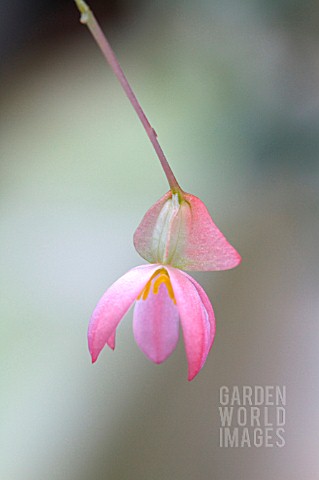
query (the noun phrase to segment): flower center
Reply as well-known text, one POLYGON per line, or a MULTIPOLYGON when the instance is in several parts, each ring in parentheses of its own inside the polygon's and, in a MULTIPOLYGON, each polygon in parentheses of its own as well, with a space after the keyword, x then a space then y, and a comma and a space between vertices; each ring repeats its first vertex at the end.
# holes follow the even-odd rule
POLYGON ((146 300, 151 290, 153 281, 153 293, 158 295, 160 285, 164 282, 169 296, 176 306, 176 301, 170 279, 167 271, 163 267, 154 273, 149 280, 144 288, 138 296, 136 300, 146 300))

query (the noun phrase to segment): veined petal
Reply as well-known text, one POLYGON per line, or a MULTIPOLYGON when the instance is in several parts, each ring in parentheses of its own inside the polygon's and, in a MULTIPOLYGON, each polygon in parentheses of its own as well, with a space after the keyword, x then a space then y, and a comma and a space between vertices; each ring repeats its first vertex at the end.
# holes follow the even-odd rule
POLYGON ((134 235, 134 245, 139 254, 148 261, 157 263, 177 266, 179 261, 181 252, 184 252, 190 234, 191 224, 191 212, 190 205, 177 193, 173 194, 170 190, 152 207, 148 211, 142 220, 134 235))
POLYGON ((151 263, 157 262, 156 257, 154 250, 154 233, 156 229, 156 225, 159 217, 167 200, 171 199, 172 195, 172 191, 169 191, 150 208, 144 216, 134 234, 134 245, 138 253, 146 260, 151 263))
POLYGON ((92 358, 92 362, 95 362, 106 343, 112 348, 114 348, 115 340, 115 330, 121 320, 138 296, 152 274, 159 268, 158 265, 143 265, 132 269, 115 282, 104 294, 98 303, 93 313, 89 324, 88 333, 88 339, 89 349, 92 358))
POLYGON ((139 347, 148 358, 154 362, 159 364, 166 360, 172 353, 176 347, 179 336, 179 314, 176 306, 169 294, 166 286, 163 282, 159 287, 158 293, 154 294, 153 287, 156 278, 154 278, 152 286, 146 299, 138 299, 134 307, 133 324, 133 328, 135 340, 139 347))
POLYGON ((176 300, 178 310, 183 331, 185 346, 188 363, 188 381, 192 380, 201 369, 206 359, 208 353, 211 338, 209 316, 205 306, 195 286, 185 273, 172 267, 166 267, 169 273, 176 300))
POLYGON ((225 270, 237 266, 241 260, 240 255, 230 244, 214 223, 206 207, 200 199, 188 193, 174 194, 170 190, 148 210, 134 234, 134 245, 139 254, 148 261, 170 265, 186 270, 208 271, 213 270, 225 270))
POLYGON ((172 262, 179 240, 179 233, 182 226, 182 218, 181 205, 179 201, 178 195, 177 193, 172 195, 172 197, 165 202, 156 222, 153 232, 152 243, 152 250, 153 256, 157 263, 161 263, 164 264, 172 262))
POLYGON ((214 223, 205 205, 200 199, 193 195, 185 193, 184 197, 191 207, 191 226, 190 233, 185 244, 185 249, 176 260, 179 267, 188 270, 206 271, 215 270, 227 270, 235 267, 241 262, 241 258, 237 251, 232 246, 214 223))

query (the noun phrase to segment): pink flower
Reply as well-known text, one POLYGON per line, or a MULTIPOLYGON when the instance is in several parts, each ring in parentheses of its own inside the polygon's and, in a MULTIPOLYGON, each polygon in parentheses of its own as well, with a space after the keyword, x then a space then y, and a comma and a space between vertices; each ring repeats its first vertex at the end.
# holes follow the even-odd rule
POLYGON ((207 295, 198 283, 187 274, 179 269, 204 271, 229 269, 238 265, 241 259, 238 253, 229 243, 213 222, 204 204, 196 197, 182 191, 174 175, 159 143, 157 137, 126 78, 110 45, 87 4, 82 0, 74 0, 81 13, 81 22, 86 24, 118 79, 137 114, 156 152, 171 188, 145 215, 134 235, 134 244, 136 249, 151 265, 140 266, 131 270, 111 286, 102 297, 93 313, 89 326, 88 336, 90 352, 94 363, 105 344, 114 350, 116 327, 135 301, 133 325, 136 342, 145 355, 157 364, 163 362, 175 349, 178 339, 180 322, 182 327, 188 362, 188 379, 192 380, 203 366, 214 339, 215 329, 215 322, 213 310, 207 295))
POLYGON ((213 342, 215 333, 215 321, 213 309, 206 294, 200 285, 186 273, 170 266, 157 264, 153 265, 143 265, 132 269, 114 283, 102 297, 93 313, 90 323, 88 333, 89 347, 94 363, 100 352, 107 343, 113 350, 115 345, 115 332, 119 323, 135 301, 133 321, 133 329, 136 342, 145 355, 154 362, 159 364, 166 360, 174 350, 177 344, 179 336, 179 322, 182 327, 188 363, 188 379, 192 380, 203 366, 213 342))
POLYGON ((185 268, 195 270, 224 270, 235 267, 240 261, 240 256, 214 224, 205 206, 197 197, 184 193, 174 194, 170 191, 155 204, 145 215, 134 236, 134 242, 137 250, 152 265, 143 265, 132 269, 113 284, 102 297, 93 313, 88 330, 89 349, 94 363, 105 344, 114 350, 115 344, 115 332, 119 323, 134 302, 133 329, 136 342, 145 355, 155 363, 161 363, 169 357, 177 345, 179 334, 179 326, 181 322, 188 363, 188 379, 192 380, 203 366, 213 343, 215 332, 215 320, 212 306, 202 287, 191 277, 178 268, 185 268))

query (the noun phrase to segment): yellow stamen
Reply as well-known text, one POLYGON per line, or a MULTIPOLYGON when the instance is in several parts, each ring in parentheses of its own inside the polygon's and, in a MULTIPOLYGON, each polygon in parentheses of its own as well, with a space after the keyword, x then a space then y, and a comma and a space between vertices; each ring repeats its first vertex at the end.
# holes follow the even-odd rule
POLYGON ((151 289, 151 285, 154 278, 157 277, 154 282, 153 289, 153 294, 158 294, 160 285, 164 283, 167 289, 168 294, 172 301, 176 304, 176 301, 170 279, 167 271, 163 268, 156 271, 151 277, 144 288, 137 297, 137 301, 141 299, 146 300, 149 294, 151 289))
POLYGON ((142 297, 143 300, 146 300, 150 291, 151 287, 151 282, 149 281, 144 289, 142 297))
POLYGON ((165 270, 165 273, 161 273, 156 279, 153 286, 153 292, 154 294, 158 294, 159 288, 162 283, 164 283, 167 289, 169 296, 174 303, 175 305, 176 303, 176 302, 172 286, 168 275, 165 270))
POLYGON ((157 270, 151 277, 144 288, 140 293, 137 298, 138 301, 142 296, 143 301, 144 299, 145 301, 150 291, 151 285, 152 280, 164 269, 159 269, 161 270, 157 270))

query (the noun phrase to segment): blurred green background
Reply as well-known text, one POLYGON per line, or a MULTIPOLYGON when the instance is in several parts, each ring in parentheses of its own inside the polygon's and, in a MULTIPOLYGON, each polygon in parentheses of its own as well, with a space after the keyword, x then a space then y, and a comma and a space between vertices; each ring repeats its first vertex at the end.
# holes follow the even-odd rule
POLYGON ((86 343, 87 322, 97 301, 106 288, 129 269, 144 262, 133 249, 132 234, 145 212, 168 189, 160 165, 136 116, 85 27, 79 24, 79 15, 72 2, 16 2, 3 1, 1 20, 2 87, 1 92, 1 217, 1 317, 0 478, 4 480, 174 479, 259 480, 313 480, 318 477, 319 387, 318 372, 319 310, 318 287, 319 193, 319 3, 314 1, 263 0, 135 1, 92 1, 90 5, 98 16, 184 190, 201 197, 219 227, 244 258, 241 266, 233 271, 194 274, 212 299, 217 321, 216 341, 204 368, 195 381, 187 383, 187 367, 182 338, 173 356, 160 367, 149 362, 134 343, 130 312, 118 329, 116 352, 105 349, 95 366, 91 365, 86 343), (218 447, 219 424, 219 388, 223 385, 287 385, 285 448, 222 448, 218 447))

